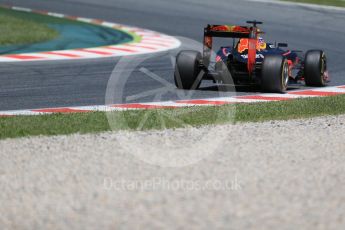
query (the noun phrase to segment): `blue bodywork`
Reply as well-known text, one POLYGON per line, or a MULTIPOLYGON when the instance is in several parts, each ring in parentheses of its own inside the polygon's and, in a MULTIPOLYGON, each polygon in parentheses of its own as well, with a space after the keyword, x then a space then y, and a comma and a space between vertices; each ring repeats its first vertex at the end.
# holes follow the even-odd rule
MULTIPOLYGON (((278 47, 277 46, 276 48, 274 44, 267 43, 266 49, 261 50, 257 50, 256 63, 262 63, 262 62, 264 58, 267 54, 279 54, 286 57, 287 59, 292 61, 294 63, 298 62, 298 56, 297 52, 290 51, 288 50, 284 50, 278 47)), ((231 55, 237 62, 246 63, 247 63, 248 57, 248 52, 245 51, 241 53, 238 52, 237 48, 231 47, 221 47, 219 51, 217 52, 217 56, 216 61, 222 61, 227 64, 228 59, 231 55)))
POLYGON ((260 43, 256 51, 256 67, 254 71, 253 76, 248 76, 247 66, 248 60, 248 50, 239 50, 240 40, 237 44, 233 47, 231 46, 221 47, 217 53, 216 60, 216 65, 215 67, 216 71, 221 71, 222 63, 226 64, 234 80, 239 80, 243 81, 247 80, 256 82, 258 76, 260 76, 262 63, 266 55, 271 54, 278 54, 284 56, 288 60, 289 68, 289 78, 291 82, 296 82, 302 79, 303 71, 303 63, 300 61, 304 59, 299 51, 292 51, 278 47, 271 43, 262 43, 263 47, 260 48, 260 43))

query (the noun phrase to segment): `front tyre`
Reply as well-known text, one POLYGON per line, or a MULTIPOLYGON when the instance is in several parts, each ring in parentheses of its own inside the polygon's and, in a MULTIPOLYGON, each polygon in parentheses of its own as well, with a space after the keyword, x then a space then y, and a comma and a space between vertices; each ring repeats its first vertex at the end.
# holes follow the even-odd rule
POLYGON ((326 56, 324 52, 320 50, 311 50, 306 53, 305 57, 304 72, 305 83, 307 86, 322 87, 326 85, 325 80, 325 72, 327 71, 327 67, 326 56))
POLYGON ((177 55, 176 60, 176 66, 174 75, 174 79, 176 87, 180 89, 187 89, 185 90, 195 89, 199 88, 201 82, 201 78, 200 74, 201 70, 200 65, 202 58, 202 56, 200 52, 194 51, 182 51, 177 55))
POLYGON ((264 92, 275 93, 285 93, 287 89, 289 77, 289 66, 287 60, 283 56, 279 55, 266 55, 262 64, 262 70, 261 74, 262 80, 261 78, 262 89, 264 92))

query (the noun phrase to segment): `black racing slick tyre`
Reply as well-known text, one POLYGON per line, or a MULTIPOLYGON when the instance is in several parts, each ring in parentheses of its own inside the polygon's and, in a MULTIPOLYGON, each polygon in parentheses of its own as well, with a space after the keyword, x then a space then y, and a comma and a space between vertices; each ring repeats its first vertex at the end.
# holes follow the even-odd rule
POLYGON ((306 53, 305 57, 304 68, 304 72, 305 84, 308 86, 322 87, 326 85, 324 77, 325 72, 327 69, 326 56, 324 52, 320 50, 311 50, 306 53))
POLYGON ((261 83, 262 85, 262 89, 264 92, 275 93, 285 93, 287 89, 289 77, 289 66, 287 60, 283 56, 279 55, 266 55, 262 64, 262 70, 261 75, 262 79, 261 83))
POLYGON ((177 55, 176 60, 176 66, 174 75, 174 79, 176 87, 180 89, 187 89, 185 90, 195 89, 199 88, 201 81, 200 77, 199 75, 201 71, 200 64, 202 57, 201 53, 196 51, 182 51, 177 55))

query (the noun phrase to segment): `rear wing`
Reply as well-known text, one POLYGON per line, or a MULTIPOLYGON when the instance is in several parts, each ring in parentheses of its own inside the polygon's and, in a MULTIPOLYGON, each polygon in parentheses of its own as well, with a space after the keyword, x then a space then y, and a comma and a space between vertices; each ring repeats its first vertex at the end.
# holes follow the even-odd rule
POLYGON ((205 36, 214 37, 220 37, 239 38, 249 38, 250 32, 251 32, 250 27, 242 26, 222 25, 208 25, 204 30, 204 34, 205 36))
POLYGON ((230 38, 244 38, 249 39, 248 46, 248 70, 250 74, 252 73, 254 68, 256 57, 256 45, 259 34, 264 33, 257 28, 257 24, 262 24, 262 22, 252 21, 248 21, 246 22, 254 25, 252 26, 245 26, 223 25, 209 25, 204 28, 204 37, 203 60, 203 64, 207 67, 209 66, 211 57, 213 42, 213 37, 230 38))

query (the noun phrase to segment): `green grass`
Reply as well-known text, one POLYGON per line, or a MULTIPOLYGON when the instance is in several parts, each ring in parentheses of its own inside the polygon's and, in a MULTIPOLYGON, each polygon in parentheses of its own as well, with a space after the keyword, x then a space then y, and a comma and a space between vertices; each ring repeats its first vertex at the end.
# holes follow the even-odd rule
POLYGON ((0 8, 0 29, 1 33, 0 40, 0 45, 17 45, 28 44, 47 41, 51 40, 55 38, 59 35, 58 32, 50 28, 45 24, 37 20, 32 18, 28 13, 18 12, 6 9, 0 8))
POLYGON ((345 0, 283 0, 286 1, 297 2, 304 3, 308 3, 324 5, 329 5, 334 6, 345 7, 345 0))
MULTIPOLYGON (((70 24, 82 26, 87 25, 89 26, 89 23, 73 20, 65 18, 59 18, 35 13, 18 11, 0 7, 0 29, 1 33, 0 40, 0 45, 23 45, 33 43, 48 41, 53 39, 59 36, 59 33, 46 25, 50 24, 70 24)), ((142 37, 130 32, 125 32, 133 37, 133 42, 137 43, 141 41, 142 37)))
POLYGON ((313 117, 317 116, 345 114, 345 95, 329 97, 301 99, 290 101, 250 104, 243 104, 209 107, 195 107, 176 109, 148 110, 141 110, 107 113, 99 112, 76 114, 59 114, 36 116, 0 117, 0 139, 40 135, 53 135, 79 133, 92 133, 113 130, 137 130, 141 122, 147 114, 148 116, 147 122, 140 130, 158 129, 167 128, 174 128, 190 126, 196 127, 211 124, 220 124, 242 122, 260 122, 270 120, 282 120, 313 117), (111 120, 112 128, 110 128, 107 117, 111 120), (163 116, 164 127, 161 122, 163 116))

